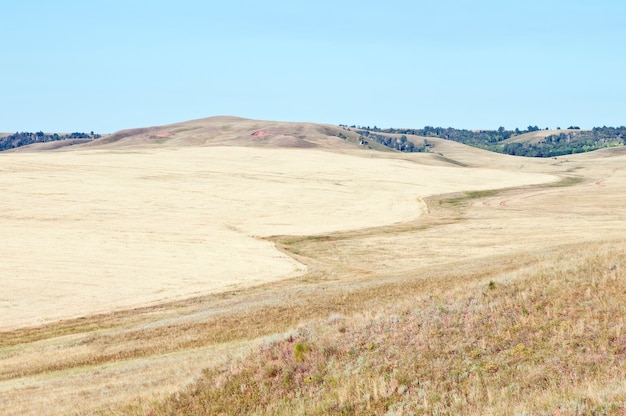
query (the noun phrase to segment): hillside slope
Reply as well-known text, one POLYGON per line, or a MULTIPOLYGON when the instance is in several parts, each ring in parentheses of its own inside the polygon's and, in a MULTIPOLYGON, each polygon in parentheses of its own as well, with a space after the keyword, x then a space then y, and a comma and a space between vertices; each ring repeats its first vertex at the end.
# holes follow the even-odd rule
POLYGON ((158 146, 165 147, 218 145, 223 146, 273 147, 310 148, 353 148, 358 146, 358 136, 337 126, 308 123, 263 121, 226 116, 218 116, 167 125, 121 131, 87 144, 81 147, 121 147, 158 146))
POLYGON ((0 413, 4 415, 237 414, 512 414, 620 414, 625 404, 624 327, 620 309, 624 301, 626 174, 623 147, 547 160, 501 155, 430 137, 429 153, 381 152, 337 136, 342 130, 318 125, 219 118, 123 132, 102 142, 48 151, 0 154, 2 237, 0 343, 0 413))
POLYGON ((580 132, 580 130, 566 129, 562 129, 558 130, 539 130, 518 135, 502 141, 501 144, 514 143, 530 143, 535 144, 540 142, 549 136, 554 135, 580 132))

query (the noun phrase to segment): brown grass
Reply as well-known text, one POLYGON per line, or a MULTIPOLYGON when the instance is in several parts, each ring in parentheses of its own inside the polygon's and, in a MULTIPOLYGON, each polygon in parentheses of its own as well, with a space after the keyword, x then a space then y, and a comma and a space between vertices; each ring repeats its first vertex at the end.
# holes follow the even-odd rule
MULTIPOLYGON (((553 184, 425 197, 428 208, 423 217, 382 225, 374 218, 363 218, 374 227, 306 235, 283 235, 266 239, 307 267, 307 273, 294 278, 131 309, 0 332, 0 411, 3 415, 44 414, 93 415, 244 414, 620 414, 626 411, 624 317, 626 289, 624 276, 626 183, 622 156, 593 159, 588 155, 555 162, 493 156, 452 145, 442 148, 446 156, 463 164, 515 171, 546 173, 566 178, 553 184)), ((410 155, 412 163, 440 163, 427 155, 410 155)))
POLYGON ((626 259, 626 244, 618 243, 587 247, 582 256, 574 253, 562 254, 530 272, 520 272, 505 280, 484 281, 448 291, 436 297, 419 295, 351 316, 333 314, 324 320, 316 320, 284 335, 282 339, 270 340, 251 356, 205 372, 201 380, 167 400, 154 406, 128 408, 123 411, 135 414, 231 414, 234 408, 245 414, 553 414, 616 414, 625 411, 626 389, 623 383, 626 372, 626 314, 626 275, 623 265, 626 259))

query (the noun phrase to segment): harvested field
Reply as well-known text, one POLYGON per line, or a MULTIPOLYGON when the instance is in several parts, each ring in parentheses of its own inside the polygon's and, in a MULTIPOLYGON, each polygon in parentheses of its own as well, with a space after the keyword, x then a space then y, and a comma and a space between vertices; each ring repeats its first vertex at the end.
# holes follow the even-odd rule
POLYGON ((425 213, 424 196, 470 189, 489 189, 551 181, 552 176, 502 172, 423 166, 405 161, 383 161, 316 151, 273 149, 203 147, 129 152, 91 151, 2 155, 0 217, 3 233, 0 249, 6 256, 0 267, 0 278, 3 285, 1 330, 179 299, 302 275, 306 268, 259 238, 282 234, 296 235, 326 233, 410 221, 425 213))
MULTIPOLYGON (((568 276, 572 289, 555 297, 554 305, 575 304, 579 292, 601 310, 618 311, 588 290, 581 271, 601 282, 615 300, 622 295, 610 283, 621 276, 626 225, 626 157, 618 151, 542 160, 495 155, 451 143, 434 141, 437 155, 384 153, 371 150, 234 147, 125 146, 0 155, 0 227, 2 234, 0 345, 0 413, 10 415, 39 414, 184 414, 202 403, 184 389, 197 378, 208 377, 199 386, 228 378, 240 382, 239 368, 256 370, 267 351, 289 350, 293 338, 311 346, 315 360, 323 347, 340 358, 348 346, 376 365, 361 384, 328 370, 340 384, 339 396, 318 396, 320 405, 312 407, 285 394, 263 409, 280 414, 295 408, 319 414, 344 406, 374 413, 388 408, 390 397, 416 411, 434 410, 471 409, 468 414, 503 414, 508 407, 547 415, 580 399, 587 410, 607 399, 616 404, 625 393, 615 382, 619 370, 608 361, 600 368, 613 378, 602 379, 600 372, 576 373, 588 363, 571 363, 566 396, 560 397, 559 377, 552 377, 544 395, 521 384, 510 397, 498 382, 453 403, 422 386, 427 402, 396 396, 399 390, 417 392, 415 381, 379 377, 391 362, 376 359, 396 350, 384 340, 401 340, 417 354, 424 354, 423 371, 433 373, 433 385, 456 389, 444 376, 449 370, 435 366, 444 362, 461 375, 465 361, 454 353, 455 334, 436 333, 445 356, 410 343, 397 326, 370 336, 364 328, 395 322, 414 329, 417 316, 433 334, 454 316, 480 328, 481 319, 523 304, 521 296, 538 296, 544 285, 558 291, 558 276, 568 276), (491 285, 517 295, 510 302, 491 295, 474 309, 463 309, 491 285), (488 392, 498 395, 503 404, 478 399, 488 392), (585 380, 604 387, 583 394, 585 380)), ((492 371, 521 380, 535 380, 506 367, 511 358, 522 360, 526 351, 548 354, 560 343, 555 335, 552 343, 511 347, 503 353, 477 334, 476 342, 485 342, 480 359, 492 371)), ((545 327, 541 318, 526 319, 521 311, 513 317, 532 336, 545 327)), ((579 333, 585 304, 568 311, 567 323, 579 333)), ((610 345, 624 338, 618 327, 597 334, 610 345)), ((299 390, 315 396, 326 390, 302 378, 299 390)), ((503 338, 519 344, 504 321, 499 328, 503 338)), ((245 395, 228 397, 247 409, 245 395)), ((617 360, 621 349, 602 352, 617 360)), ((585 340, 585 348, 595 348, 592 340, 585 340)), ((253 125, 249 133, 265 127, 253 125)))

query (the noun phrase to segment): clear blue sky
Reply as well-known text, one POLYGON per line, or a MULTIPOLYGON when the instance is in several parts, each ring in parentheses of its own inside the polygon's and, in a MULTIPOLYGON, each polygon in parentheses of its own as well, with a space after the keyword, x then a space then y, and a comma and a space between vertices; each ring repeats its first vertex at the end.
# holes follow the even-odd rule
POLYGON ((216 115, 230 115, 269 120, 357 124, 384 127, 422 127, 426 125, 476 129, 544 127, 626 125, 626 2, 622 0, 462 1, 443 0, 421 1, 261 1, 59 0, 6 0, 0 6, 1 26, 0 49, 3 59, 0 68, 0 131, 92 131, 106 133, 126 128, 165 124, 216 115))

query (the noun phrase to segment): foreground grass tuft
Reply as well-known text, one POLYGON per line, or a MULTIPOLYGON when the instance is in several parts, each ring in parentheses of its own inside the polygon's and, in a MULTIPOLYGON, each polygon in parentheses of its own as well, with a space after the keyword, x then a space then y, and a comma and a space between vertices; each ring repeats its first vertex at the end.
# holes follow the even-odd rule
POLYGON ((542 415, 623 414, 626 410, 626 301, 625 246, 621 245, 563 260, 555 266, 505 280, 491 281, 453 290, 438 298, 420 298, 350 317, 338 315, 303 326, 284 337, 274 338, 245 360, 233 362, 226 367, 206 370, 200 380, 186 390, 148 408, 126 409, 131 413, 152 415, 195 414, 362 414, 366 415, 435 414, 525 414, 542 415))

